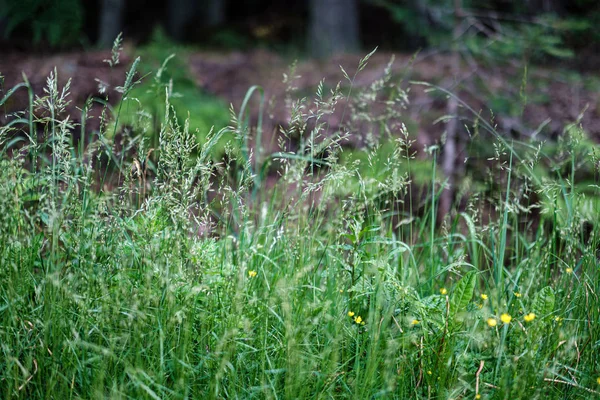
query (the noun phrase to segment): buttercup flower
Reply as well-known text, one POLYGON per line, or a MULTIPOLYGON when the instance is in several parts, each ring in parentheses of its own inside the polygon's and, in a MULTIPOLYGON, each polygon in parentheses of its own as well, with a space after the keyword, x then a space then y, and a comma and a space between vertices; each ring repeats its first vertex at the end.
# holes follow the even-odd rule
POLYGON ((414 325, 416 325, 420 323, 421 322, 415 319, 413 320, 412 320, 411 324, 414 325))
POLYGON ((251 271, 248 271, 248 274, 250 278, 252 278, 256 276, 257 275, 257 271, 253 270, 249 270, 251 271))
POLYGON ((490 327, 495 327, 497 324, 497 320, 494 318, 488 318, 487 323, 490 327))
POLYGON ((529 313, 524 316, 524 321, 526 322, 530 322, 534 320, 536 316, 535 313, 529 313))
POLYGON ((519 298, 520 296, 521 298, 521 293, 519 292, 514 292, 515 297, 519 298))
POLYGON ((597 380, 596 380, 599 385, 600 385, 600 377, 598 377, 597 380))
POLYGON ((570 268, 566 268, 565 272, 569 274, 573 272, 573 269, 569 267, 570 268))
POLYGON ((352 317, 356 314, 354 312, 350 311, 349 311, 347 315, 350 317, 352 317))
POLYGON ((357 324, 361 324, 362 320, 361 316, 358 316, 354 318, 355 323, 357 324))
POLYGON ((480 296, 483 301, 484 299, 484 301, 488 299, 488 295, 486 294, 481 294, 480 296))
POLYGON ((446 288, 442 288, 441 287, 440 292, 442 295, 446 295, 448 293, 446 288))
POLYGON ((500 318, 503 323, 505 324, 509 324, 511 322, 512 318, 508 313, 503 313, 500 318))

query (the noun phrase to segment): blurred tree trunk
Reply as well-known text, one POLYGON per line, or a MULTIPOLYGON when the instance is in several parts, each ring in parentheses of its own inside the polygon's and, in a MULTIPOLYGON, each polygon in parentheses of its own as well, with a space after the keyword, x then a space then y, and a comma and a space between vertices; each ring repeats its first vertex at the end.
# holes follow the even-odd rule
POLYGON ((207 26, 215 26, 219 25, 223 23, 225 19, 225 0, 208 0, 205 13, 206 22, 207 26))
MULTIPOLYGON (((0 17, 0 39, 3 39, 6 33, 6 28, 7 22, 6 18, 2 17, 0 17)), ((0 4, 1 6, 1 2, 0 4)))
MULTIPOLYGON (((447 187, 442 191, 439 202, 438 213, 438 219, 441 221, 450 216, 455 193, 454 185, 455 181, 457 158, 457 146, 459 125, 458 114, 458 100, 453 96, 449 96, 447 106, 447 116, 450 118, 446 124, 445 141, 443 145, 443 154, 442 167, 447 183, 447 187)), ((451 83, 449 90, 459 90, 455 83, 459 80, 460 66, 460 55, 458 47, 458 41, 460 38, 460 20, 463 15, 462 0, 454 0, 454 26, 452 34, 451 75, 450 79, 451 83)))
POLYGON ((196 8, 197 2, 194 0, 170 0, 168 2, 167 19, 168 17, 167 26, 167 31, 172 38, 179 41, 184 39, 187 28, 196 15, 196 8))
POLYGON ((359 21, 358 0, 310 0, 310 17, 309 38, 310 52, 314 57, 323 58, 339 52, 351 52, 359 50, 359 21))
POLYGON ((98 40, 98 46, 105 48, 111 47, 115 39, 122 30, 123 18, 125 7, 125 0, 102 0, 101 6, 99 31, 98 40))

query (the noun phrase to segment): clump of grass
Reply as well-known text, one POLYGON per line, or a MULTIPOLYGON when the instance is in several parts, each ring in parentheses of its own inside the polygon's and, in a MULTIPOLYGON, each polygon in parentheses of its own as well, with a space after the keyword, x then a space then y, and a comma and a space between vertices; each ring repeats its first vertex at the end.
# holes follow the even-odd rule
MULTIPOLYGON (((170 116, 175 117, 181 125, 187 120, 191 131, 201 144, 208 140, 206 136, 212 126, 218 130, 227 126, 229 119, 228 107, 223 101, 199 88, 190 73, 187 60, 194 49, 171 42, 163 31, 157 28, 150 43, 139 49, 141 60, 138 69, 137 84, 133 86, 128 94, 116 106, 120 108, 118 126, 119 130, 126 128, 138 135, 142 134, 153 148, 158 144, 158 133, 161 127, 167 120, 165 113, 165 102, 168 100, 173 109, 170 116)), ((223 153, 224 141, 220 141, 215 150, 216 156, 223 153)))
MULTIPOLYGON (((356 95, 343 130, 330 132, 325 118, 340 101, 352 97, 339 86, 326 93, 320 84, 315 108, 303 101, 290 101, 292 120, 283 133, 281 151, 269 156, 247 138, 262 129, 246 125, 245 110, 235 113, 230 127, 209 134, 200 147, 188 123, 174 117, 170 94, 166 92, 158 145, 151 152, 142 137, 124 135, 122 147, 113 146, 105 129, 120 117, 105 107, 103 127, 88 148, 74 148, 70 133, 79 127, 60 112, 68 100, 68 87, 59 90, 53 73, 43 96, 35 98, 27 81, 16 89, 29 91, 32 107, 0 128, 0 361, 0 392, 3 398, 490 398, 568 398, 596 396, 600 391, 598 231, 594 220, 585 233, 580 225, 599 210, 580 202, 581 196, 575 189, 580 169, 595 172, 595 151, 575 154, 571 145, 563 149, 572 167, 565 176, 559 168, 547 169, 543 180, 532 171, 560 161, 544 155, 534 143, 507 143, 494 129, 496 192, 465 182, 461 190, 471 196, 466 205, 455 204, 451 214, 436 222, 437 203, 444 181, 436 166, 437 147, 430 148, 430 182, 420 191, 411 168, 415 162, 410 134, 400 123, 404 97, 380 90, 394 83, 391 75, 356 95), (344 140, 360 123, 372 123, 382 129, 352 162, 344 162, 344 140), (398 101, 382 119, 369 114, 369 104, 389 93, 398 101), (228 133, 234 138, 226 148, 230 163, 217 165, 210 155, 216 143, 228 133), (272 189, 263 184, 268 168, 276 168, 282 177, 272 189), (296 152, 287 151, 284 138, 300 134, 300 146, 296 152), (384 140, 394 126, 401 133, 384 140), (544 204, 554 206, 532 216, 544 204)), ((258 87, 247 96, 262 95, 258 87)), ((133 78, 137 62, 127 76, 133 78)), ((128 78, 123 92, 132 87, 128 78)))

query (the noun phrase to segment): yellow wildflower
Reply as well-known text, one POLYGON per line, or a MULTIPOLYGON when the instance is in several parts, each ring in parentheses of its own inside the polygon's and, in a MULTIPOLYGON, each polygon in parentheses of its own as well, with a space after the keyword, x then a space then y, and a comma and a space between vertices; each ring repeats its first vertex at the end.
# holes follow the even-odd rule
POLYGON ((477 400, 481 399, 481 395, 480 394, 476 394, 475 399, 477 400))
POLYGON ((448 293, 446 288, 442 288, 441 287, 440 292, 442 295, 446 295, 448 293))
POLYGON ((430 370, 428 370, 427 373, 428 375, 432 375, 432 371, 430 370))
POLYGON ((488 318, 487 323, 490 327, 495 327, 497 324, 497 320, 494 318, 488 318))
POLYGON ((343 293, 344 291, 345 290, 341 289, 340 288, 339 293, 343 293))
POLYGON ((484 299, 484 301, 488 299, 488 295, 486 294, 481 294, 480 296, 483 301, 484 299))
POLYGON ((252 278, 256 276, 257 275, 257 271, 253 270, 249 270, 251 271, 248 271, 248 274, 250 278, 252 278))
POLYGON ((415 319, 413 320, 412 320, 411 324, 414 325, 416 325, 420 323, 420 321, 415 319))
POLYGON ((354 312, 350 311, 349 311, 347 315, 350 317, 352 317, 356 314, 354 312))
POLYGON ((573 272, 573 269, 569 267, 568 269, 567 267, 565 271, 567 271, 565 272, 569 274, 573 272))
POLYGON ((355 323, 357 324, 361 324, 362 320, 361 316, 358 316, 354 318, 355 323))
POLYGON ((520 296, 521 298, 521 293, 519 292, 514 292, 515 297, 519 298, 520 296))
POLYGON ((505 324, 509 324, 511 322, 512 318, 508 313, 503 313, 500 318, 503 323, 505 324))
POLYGON ((524 317, 525 322, 530 322, 534 320, 536 316, 535 313, 528 313, 530 314, 526 314, 524 317))
POLYGON ((597 381, 597 382, 600 386, 600 376, 599 376, 596 381, 597 381))

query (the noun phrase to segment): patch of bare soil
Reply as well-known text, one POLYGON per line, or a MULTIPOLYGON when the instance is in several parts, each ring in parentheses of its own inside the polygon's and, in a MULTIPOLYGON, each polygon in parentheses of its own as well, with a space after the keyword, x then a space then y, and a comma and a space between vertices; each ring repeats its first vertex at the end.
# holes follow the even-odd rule
MULTIPOLYGON (((486 68, 476 64, 471 60, 462 60, 460 76, 451 76, 451 56, 433 53, 416 57, 406 54, 396 54, 393 70, 403 80, 402 87, 410 89, 408 110, 398 110, 418 126, 418 144, 427 145, 438 141, 444 130, 444 125, 431 123, 446 113, 446 98, 439 92, 430 92, 426 86, 414 85, 409 81, 422 81, 434 83, 457 94, 460 99, 474 111, 489 115, 491 107, 495 115, 494 120, 500 132, 517 136, 528 136, 544 123, 541 136, 552 139, 561 134, 566 124, 576 121, 585 109, 581 120, 582 124, 591 137, 600 143, 600 105, 597 92, 586 87, 586 78, 568 81, 563 72, 530 67, 523 87, 523 67, 518 65, 486 68), (504 98, 512 110, 495 110, 492 98, 504 98)), ((270 111, 265 133, 273 132, 280 123, 284 126, 291 116, 283 105, 287 87, 282 78, 291 70, 289 61, 273 53, 260 50, 247 53, 216 54, 212 53, 197 53, 190 56, 190 69, 199 86, 231 103, 238 109, 248 88, 254 84, 264 87, 267 102, 278 105, 270 111)), ((300 94, 312 97, 321 78, 331 86, 344 79, 340 65, 352 76, 361 57, 354 55, 341 55, 325 61, 305 60, 297 64, 296 73, 299 78, 293 83, 300 94)), ((393 55, 389 53, 377 53, 369 61, 368 67, 357 75, 354 86, 365 87, 383 76, 385 68, 393 55)), ((330 130, 339 128, 341 121, 341 111, 329 117, 330 130)), ((473 119, 475 115, 463 107, 460 114, 473 119)), ((361 138, 353 138, 350 144, 358 144, 361 138)))
MULTIPOLYGON (((56 72, 59 90, 71 79, 70 92, 70 104, 65 112, 76 122, 80 121, 81 112, 77 110, 83 106, 88 98, 94 96, 104 98, 109 94, 109 100, 113 103, 118 101, 120 97, 116 91, 112 90, 106 93, 102 92, 101 86, 112 88, 123 84, 126 72, 132 60, 125 53, 121 55, 120 63, 112 68, 103 60, 110 59, 111 55, 110 51, 64 53, 51 56, 45 56, 21 54, 9 54, 0 58, 0 75, 4 76, 3 92, 0 92, 0 96, 4 96, 8 90, 23 81, 23 77, 27 78, 35 94, 42 96, 50 74, 56 72)), ((11 113, 28 109, 28 94, 26 89, 22 88, 11 95, 8 101, 0 112, 0 124, 5 123, 11 113)), ((96 130, 100 127, 98 118, 91 118, 88 124, 89 129, 96 130)), ((101 107, 94 107, 91 112, 92 117, 98 117, 101 107)))

